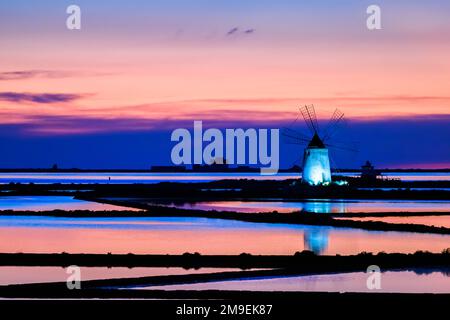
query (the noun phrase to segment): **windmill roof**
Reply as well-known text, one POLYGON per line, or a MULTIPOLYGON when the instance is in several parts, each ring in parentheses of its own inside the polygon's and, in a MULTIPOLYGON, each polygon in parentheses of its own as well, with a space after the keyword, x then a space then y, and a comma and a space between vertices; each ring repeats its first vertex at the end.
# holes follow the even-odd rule
POLYGON ((313 137, 309 143, 308 146, 308 148, 325 148, 325 145, 316 132, 313 137))

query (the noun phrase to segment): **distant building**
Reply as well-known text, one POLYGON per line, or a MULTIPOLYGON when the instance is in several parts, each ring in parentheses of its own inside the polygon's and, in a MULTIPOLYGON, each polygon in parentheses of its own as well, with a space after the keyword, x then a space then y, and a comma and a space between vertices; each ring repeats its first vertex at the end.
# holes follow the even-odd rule
POLYGON ((374 166, 369 162, 371 161, 366 161, 366 163, 362 166, 361 167, 361 179, 368 181, 373 181, 377 179, 381 174, 381 172, 380 171, 375 169, 374 166))
POLYGON ((229 171, 232 172, 238 172, 247 173, 258 172, 261 170, 259 169, 254 167, 246 166, 238 166, 235 168, 229 168, 229 171))
POLYGON ((197 164, 193 165, 193 171, 196 172, 228 172, 229 170, 229 166, 223 158, 216 158, 212 164, 208 164, 202 165, 197 164))

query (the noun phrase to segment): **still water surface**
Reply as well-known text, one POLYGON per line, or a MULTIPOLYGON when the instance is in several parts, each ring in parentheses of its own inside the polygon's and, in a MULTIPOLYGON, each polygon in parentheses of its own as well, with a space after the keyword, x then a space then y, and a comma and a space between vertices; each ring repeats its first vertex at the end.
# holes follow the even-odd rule
POLYGON ((236 290, 259 291, 291 291, 298 292, 302 291, 313 292, 374 292, 397 293, 450 293, 450 270, 434 271, 418 270, 416 271, 389 271, 381 273, 381 288, 378 290, 372 290, 368 289, 366 283, 368 276, 365 272, 358 272, 334 274, 302 276, 288 277, 277 277, 252 280, 246 279, 179 285, 157 286, 138 288, 139 289, 155 290, 159 289, 166 290, 236 290))
POLYGON ((192 209, 207 210, 232 211, 251 213, 276 211, 284 213, 299 211, 305 211, 317 213, 349 213, 392 212, 450 212, 450 201, 420 200, 349 200, 339 199, 335 200, 317 199, 306 200, 293 202, 273 201, 216 201, 192 203, 176 206, 179 207, 192 209))
POLYGON ((63 210, 85 210, 100 211, 107 210, 105 211, 116 210, 137 210, 118 206, 74 199, 73 197, 67 196, 0 196, 0 210, 31 211, 40 211, 63 210))
MULTIPOLYGON (((83 183, 155 183, 165 181, 183 182, 210 181, 226 179, 248 179, 271 180, 297 179, 301 177, 301 173, 281 173, 271 176, 263 176, 258 173, 147 173, 115 173, 91 172, 89 173, 0 173, 0 183, 6 184, 11 182, 18 183, 83 183)), ((397 173, 393 172, 382 175, 388 178, 395 179, 399 179, 403 181, 450 181, 450 173, 424 173, 420 172, 402 173, 397 173)), ((347 173, 343 172, 338 174, 342 176, 357 176, 357 173, 347 173)))
POLYGON ((182 254, 186 252, 198 252, 202 254, 239 254, 243 252, 254 254, 265 254, 290 255, 303 250, 311 250, 319 254, 340 254, 344 255, 361 253, 361 251, 374 252, 388 252, 411 253, 421 249, 439 253, 444 249, 450 247, 450 235, 425 234, 405 232, 382 232, 345 228, 337 228, 325 226, 318 226, 254 223, 227 220, 199 218, 77 218, 22 216, 0 216, 0 252, 55 253, 65 252, 72 253, 108 253, 165 254, 182 254))
MULTIPOLYGON (((108 267, 80 267, 80 274, 83 281, 102 279, 125 278, 172 275, 191 274, 233 271, 238 271, 241 269, 219 268, 184 269, 182 268, 167 268, 157 267, 153 268, 141 267, 132 268, 122 267, 106 268, 108 267)), ((60 267, 10 266, 0 266, 0 285, 20 284, 31 283, 65 282, 71 273, 68 273, 68 268, 60 267)))
POLYGON ((341 218, 344 219, 348 219, 358 221, 377 221, 389 223, 404 224, 419 224, 438 227, 443 227, 450 228, 450 215, 448 216, 416 216, 394 217, 372 217, 350 218, 341 218))

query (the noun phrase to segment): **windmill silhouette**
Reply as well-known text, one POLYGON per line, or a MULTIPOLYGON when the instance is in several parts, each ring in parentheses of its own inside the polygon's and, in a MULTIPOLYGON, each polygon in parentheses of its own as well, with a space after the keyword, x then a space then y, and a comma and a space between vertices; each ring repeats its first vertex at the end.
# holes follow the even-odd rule
MULTIPOLYGON (((325 185, 332 182, 331 173, 329 151, 329 147, 351 151, 357 151, 356 147, 341 146, 343 145, 329 143, 339 127, 344 122, 344 115, 340 110, 336 109, 325 128, 322 135, 319 127, 315 110, 313 105, 305 105, 304 107, 298 108, 312 136, 311 137, 291 128, 283 128, 282 135, 289 139, 288 143, 295 144, 306 145, 303 155, 303 159, 302 182, 311 185, 325 185)), ((294 122, 299 120, 300 114, 294 122)))

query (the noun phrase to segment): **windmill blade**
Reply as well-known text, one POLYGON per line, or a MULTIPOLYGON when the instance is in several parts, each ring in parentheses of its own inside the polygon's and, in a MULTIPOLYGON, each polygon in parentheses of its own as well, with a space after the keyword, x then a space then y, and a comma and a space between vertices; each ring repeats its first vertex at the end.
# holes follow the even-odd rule
POLYGON ((310 130, 313 135, 314 133, 314 127, 313 129, 311 118, 310 120, 308 112, 306 108, 306 106, 302 107, 299 107, 299 110, 302 115, 307 126, 309 130, 310 130))
POLYGON ((327 147, 341 150, 353 152, 359 152, 359 144, 354 142, 347 143, 343 143, 335 142, 332 144, 326 144, 327 147))
POLYGON ((333 169, 332 169, 334 174, 338 173, 338 174, 342 171, 338 169, 340 168, 339 167, 336 161, 335 162, 335 158, 331 156, 329 156, 330 162, 330 164, 333 169))
POLYGON ((304 144, 309 142, 310 138, 299 131, 292 128, 293 125, 295 125, 299 118, 298 114, 296 118, 289 126, 290 127, 283 127, 281 132, 282 136, 289 139, 287 143, 294 141, 296 142, 292 144, 304 144))
POLYGON ((304 119, 304 120, 312 134, 314 134, 318 133, 318 124, 316 115, 315 110, 313 105, 307 106, 309 105, 305 105, 304 107, 299 108, 300 111, 304 119))
POLYGON ((292 137, 299 140, 306 141, 310 142, 310 138, 297 130, 290 128, 283 127, 282 130, 282 135, 289 137, 292 137))
POLYGON ((299 157, 295 159, 292 163, 291 168, 295 165, 296 165, 297 163, 300 168, 302 164, 302 157, 299 157))
POLYGON ((298 136, 296 132, 292 133, 289 131, 292 131, 287 128, 285 128, 287 129, 282 131, 282 136, 286 137, 286 138, 291 140, 286 142, 288 142, 288 143, 293 141, 297 143, 298 144, 304 144, 309 143, 310 139, 306 138, 301 137, 303 136, 298 136))
POLYGON ((331 138, 332 136, 337 130, 343 122, 344 118, 344 113, 342 112, 338 109, 336 109, 333 114, 329 121, 325 130, 325 133, 323 137, 323 140, 327 140, 331 138))
POLYGON ((293 141, 295 142, 286 142, 286 144, 298 145, 302 145, 306 144, 301 142, 297 142, 293 141))

